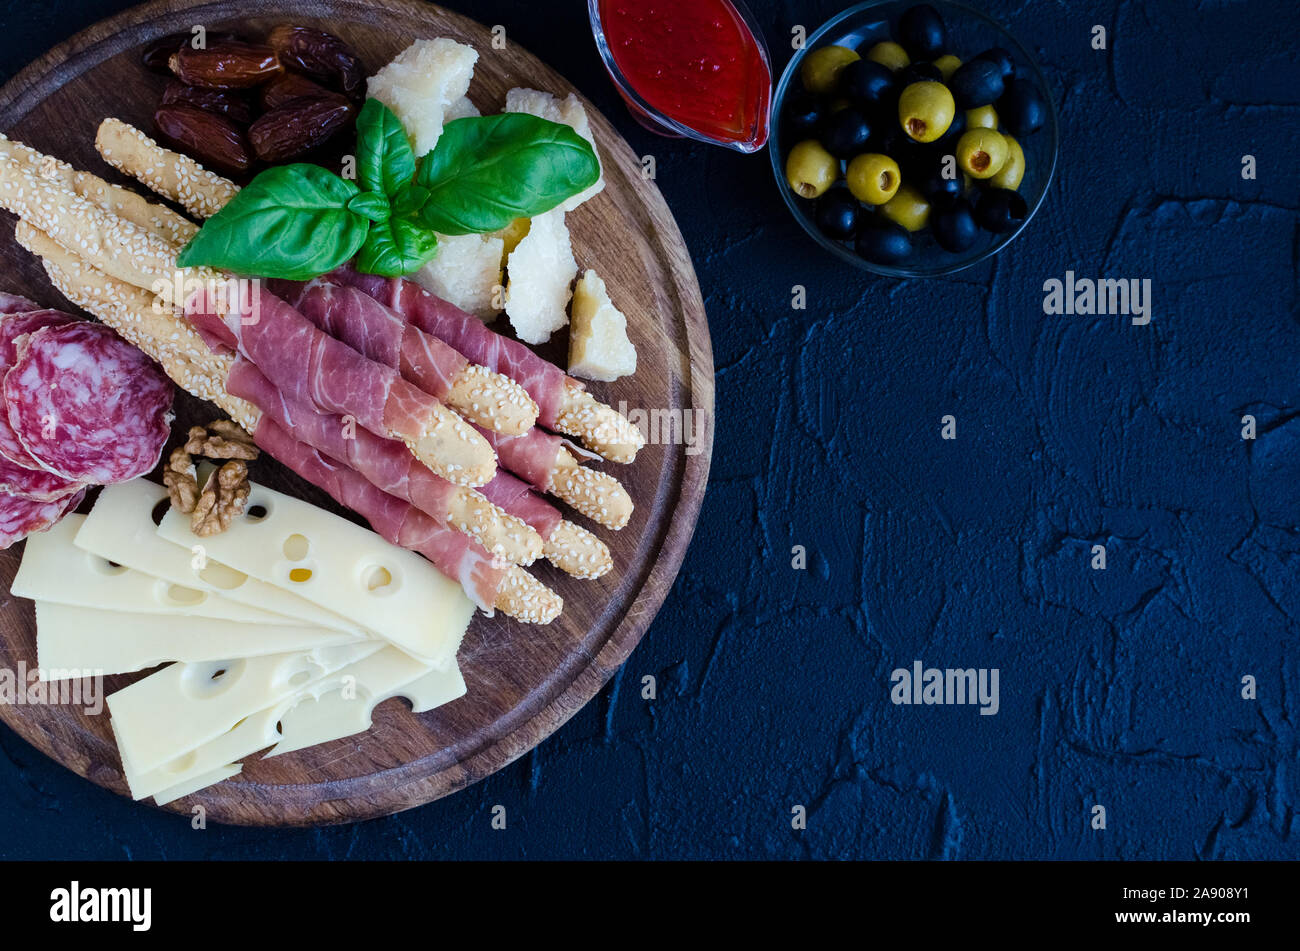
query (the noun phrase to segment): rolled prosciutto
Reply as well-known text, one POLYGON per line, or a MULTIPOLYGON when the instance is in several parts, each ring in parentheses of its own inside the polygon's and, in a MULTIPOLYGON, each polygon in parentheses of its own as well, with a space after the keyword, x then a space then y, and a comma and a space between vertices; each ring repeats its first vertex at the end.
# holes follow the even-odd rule
POLYGON ((415 327, 442 340, 471 361, 517 381, 538 405, 538 424, 553 428, 560 410, 566 385, 579 385, 557 367, 532 352, 527 346, 492 331, 477 318, 430 293, 414 282, 403 278, 390 278, 360 273, 350 263, 324 276, 324 280, 358 289, 386 306, 415 327))
POLYGON ((396 369, 370 359, 320 329, 277 296, 254 283, 252 300, 231 300, 219 291, 201 290, 188 301, 185 314, 214 349, 226 346, 251 361, 285 396, 329 414, 351 415, 358 425, 377 435, 403 440, 415 455, 449 481, 471 485, 483 484, 495 474, 495 460, 489 446, 439 400, 402 378, 396 369))

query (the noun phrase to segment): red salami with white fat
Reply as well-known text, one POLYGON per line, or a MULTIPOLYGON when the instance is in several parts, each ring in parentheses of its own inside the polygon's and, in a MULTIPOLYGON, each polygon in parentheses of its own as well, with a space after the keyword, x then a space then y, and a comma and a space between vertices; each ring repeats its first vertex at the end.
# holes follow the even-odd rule
POLYGON ((30 534, 48 529, 69 512, 75 509, 84 498, 85 490, 81 489, 73 494, 53 501, 37 501, 7 494, 0 494, 0 549, 5 549, 30 534))
POLYGON ((144 474, 156 466, 169 433, 173 392, 171 381, 153 361, 102 325, 79 321, 41 329, 17 338, 17 360, 4 378, 3 389, 9 424, 25 450, 42 468, 68 479, 103 484, 122 482, 144 474))
POLYGON ((0 315, 16 314, 39 310, 40 306, 26 297, 6 292, 0 292, 0 315))
MULTIPOLYGON (((75 318, 57 311, 41 309, 10 312, 0 309, 0 367, 0 381, 17 360, 17 338, 45 327, 71 323, 75 318)), ((42 469, 39 465, 27 452, 9 425, 7 411, 0 414, 0 456, 19 467, 30 469, 42 469)), ((15 295, 0 293, 0 308, 31 303, 15 295)))
POLYGON ((83 484, 63 478, 45 470, 25 468, 5 458, 0 458, 0 494, 13 495, 36 501, 50 501, 64 498, 81 488, 83 484))

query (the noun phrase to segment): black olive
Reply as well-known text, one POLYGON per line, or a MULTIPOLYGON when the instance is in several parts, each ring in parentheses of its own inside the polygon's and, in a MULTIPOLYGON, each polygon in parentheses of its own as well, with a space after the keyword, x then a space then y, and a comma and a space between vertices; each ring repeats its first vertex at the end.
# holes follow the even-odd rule
POLYGON ((840 110, 828 116, 823 124, 821 139, 823 146, 835 157, 845 159, 864 151, 871 137, 872 131, 867 118, 855 108, 849 107, 840 110))
POLYGON ((855 243, 855 249, 858 255, 869 261, 884 264, 896 264, 905 260, 911 255, 912 245, 910 234, 902 226, 883 218, 875 217, 860 226, 855 243))
POLYGON ((1004 94, 1004 82, 999 66, 992 61, 976 59, 964 64, 954 72, 948 84, 958 108, 962 110, 967 110, 994 103, 1004 94))
POLYGON ((787 97, 784 108, 784 116, 785 122, 795 138, 800 139, 815 135, 817 128, 825 115, 825 105, 822 99, 814 94, 801 90, 787 97))
POLYGON ((1014 61, 1010 53, 1002 47, 993 47, 979 54, 973 59, 986 60, 997 64, 1004 80, 1008 83, 1015 75, 1016 69, 1014 61))
POLYGON ((917 169, 911 180, 917 189, 935 206, 961 197, 964 187, 960 171, 953 163, 953 177, 949 178, 943 175, 944 164, 941 158, 932 161, 926 166, 917 169))
POLYGON ((930 148, 914 141, 902 130, 896 118, 893 122, 885 127, 885 131, 881 137, 880 150, 898 163, 904 179, 909 181, 930 165, 930 148))
POLYGON ((970 203, 964 198, 958 197, 951 202, 932 208, 930 223, 932 231, 937 243, 945 250, 956 253, 963 252, 970 249, 978 238, 978 230, 970 203))
POLYGON ((1017 191, 1006 189, 992 188, 982 191, 975 205, 975 218, 980 227, 992 232, 1001 234, 1013 231, 1023 223, 1028 214, 1027 202, 1017 191))
POLYGON ((907 51, 913 60, 930 60, 939 55, 946 43, 946 31, 942 18, 936 9, 927 3, 909 7, 900 18, 898 31, 901 44, 907 51))
POLYGON ((889 96, 895 85, 894 74, 882 64, 870 60, 862 59, 847 65, 840 74, 840 88, 843 94, 860 106, 869 106, 884 102, 889 96))
POLYGON ((999 118, 1008 131, 1017 138, 1021 138, 1041 128, 1046 119, 1046 105, 1042 95, 1034 84, 1028 79, 1020 78, 1012 81, 1007 91, 998 101, 996 108, 999 118))
POLYGON ((835 188, 829 191, 818 200, 815 211, 815 219, 820 230, 829 237, 838 240, 849 240, 856 234, 861 207, 858 201, 844 188, 835 188))
POLYGON ((942 73, 933 63, 921 62, 912 64, 900 71, 897 75, 897 88, 902 89, 913 83, 927 81, 942 82, 942 73))

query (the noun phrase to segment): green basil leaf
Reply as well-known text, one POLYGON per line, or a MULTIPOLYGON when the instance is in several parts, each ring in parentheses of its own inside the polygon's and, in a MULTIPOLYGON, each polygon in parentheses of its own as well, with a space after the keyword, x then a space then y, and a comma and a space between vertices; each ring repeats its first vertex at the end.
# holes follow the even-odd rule
POLYGON ((360 272, 388 277, 405 276, 419 269, 437 252, 437 236, 414 222, 397 218, 390 218, 387 222, 373 226, 357 258, 357 267, 360 272))
POLYGON ((357 173, 363 188, 391 197, 414 177, 416 165, 415 159, 404 128, 393 112, 377 99, 368 99, 359 114, 356 123, 358 138, 357 173))
POLYGON ((270 168, 259 174, 218 213, 207 220, 178 256, 180 266, 212 266, 251 276, 303 280, 325 273, 349 260, 364 243, 370 224, 365 218, 347 209, 348 202, 359 192, 356 185, 316 165, 295 164, 270 168))
POLYGON ((429 191, 418 185, 411 183, 402 187, 392 198, 391 205, 392 215, 396 217, 410 217, 419 211, 427 201, 429 197, 429 191))
POLYGON ((593 184, 599 176, 599 164, 591 144, 570 127, 523 113, 506 113, 490 116, 461 118, 446 124, 434 150, 422 159, 414 181, 431 192, 420 211, 420 222, 438 233, 453 235, 494 231, 521 217, 530 217, 549 210, 593 184))
POLYGON ((388 199, 381 193, 366 191, 355 196, 349 201, 347 206, 349 210, 374 222, 383 223, 389 219, 391 211, 388 199))

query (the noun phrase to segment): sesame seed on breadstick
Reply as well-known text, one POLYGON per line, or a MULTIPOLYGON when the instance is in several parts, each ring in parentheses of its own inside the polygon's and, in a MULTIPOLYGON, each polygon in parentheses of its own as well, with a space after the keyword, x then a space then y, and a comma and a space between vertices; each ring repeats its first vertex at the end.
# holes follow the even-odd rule
POLYGON ((447 521, 461 532, 477 539, 488 552, 518 565, 531 565, 543 552, 543 540, 536 531, 521 520, 505 512, 476 490, 468 487, 459 487, 451 498, 447 521))
POLYGON ((453 379, 444 401, 472 422, 505 435, 519 435, 531 428, 537 420, 538 407, 521 385, 508 377, 477 364, 469 363, 453 379))
POLYGON ((158 194, 184 207, 194 218, 205 219, 215 214, 240 190, 233 182, 205 168, 190 157, 163 147, 140 130, 116 118, 105 118, 97 130, 95 145, 104 161, 137 180, 158 194))

